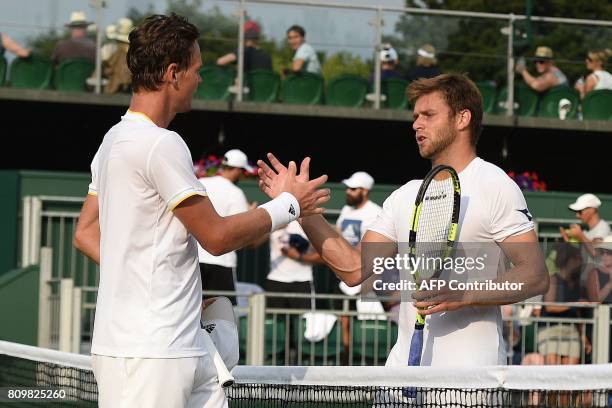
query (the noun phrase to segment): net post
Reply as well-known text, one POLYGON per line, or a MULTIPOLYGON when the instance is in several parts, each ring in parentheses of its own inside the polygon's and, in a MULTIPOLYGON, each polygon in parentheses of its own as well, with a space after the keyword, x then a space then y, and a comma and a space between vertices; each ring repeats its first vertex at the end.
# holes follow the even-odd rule
POLYGON ((52 277, 52 258, 53 252, 51 247, 41 247, 39 278, 39 293, 38 316, 38 339, 37 343, 39 347, 50 348, 51 317, 51 309, 49 300, 51 293, 49 282, 52 277))
POLYGON ((71 352, 76 353, 80 353, 81 334, 82 310, 82 289, 76 286, 73 290, 73 297, 72 326, 71 335, 72 343, 71 352))
POLYGON ((610 307, 605 304, 598 304, 595 310, 595 324, 596 342, 593 359, 593 363, 605 364, 609 362, 610 326, 611 328, 610 319, 610 307))
POLYGON ((72 321, 73 307, 74 285, 72 279, 61 279, 60 286, 60 315, 59 338, 59 350, 61 351, 70 352, 72 345, 72 321))
POLYGON ((249 311, 247 320, 248 322, 247 344, 246 359, 248 365, 263 365, 264 361, 265 333, 265 306, 266 302, 264 293, 257 293, 249 298, 249 311))

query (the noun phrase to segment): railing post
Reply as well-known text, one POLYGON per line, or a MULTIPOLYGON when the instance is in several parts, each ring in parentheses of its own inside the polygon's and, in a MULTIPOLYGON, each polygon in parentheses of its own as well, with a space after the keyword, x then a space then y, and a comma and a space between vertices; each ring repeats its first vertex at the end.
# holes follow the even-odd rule
POLYGON ((52 276, 52 248, 48 247, 41 247, 39 279, 39 293, 38 316, 38 339, 37 343, 39 347, 49 348, 51 343, 50 333, 51 331, 51 307, 49 297, 50 299, 51 291, 49 283, 52 276))
POLYGON ((30 196, 23 197, 22 219, 21 254, 21 267, 27 267, 29 263, 29 258, 31 226, 32 213, 31 209, 32 203, 32 197, 30 196))
POLYGON ((72 343, 71 352, 79 354, 80 352, 81 339, 82 307, 82 289, 76 286, 73 290, 73 299, 72 326, 71 333, 72 343))
POLYGON ((507 102, 506 100, 507 107, 506 116, 514 116, 514 68, 515 64, 514 57, 514 46, 513 42, 514 36, 514 26, 515 16, 511 13, 509 16, 508 28, 507 59, 507 102))
POLYGON ((375 61, 375 73, 374 80, 375 90, 374 109, 380 109, 381 95, 381 67, 380 52, 382 49, 382 24, 383 26, 382 8, 378 6, 377 10, 377 14, 374 23, 376 31, 375 61))
POLYGON ((265 357, 264 353, 265 345, 265 307, 266 303, 265 294, 260 293, 249 296, 249 310, 247 319, 248 325, 247 342, 246 359, 248 365, 263 365, 265 357))
POLYGON ((610 317, 610 305, 599 304, 595 310, 595 328, 594 330, 596 343, 594 348, 593 363, 605 364, 609 362, 610 326, 611 324, 610 317))
POLYGON ((244 0, 240 0, 239 7, 239 24, 238 43, 237 80, 237 85, 238 89, 236 95, 236 100, 241 103, 243 99, 244 88, 243 90, 244 80, 244 36, 245 14, 245 9, 244 0))
POLYGON ((61 279, 60 286, 60 314, 59 337, 59 351, 71 352, 72 348, 73 312, 74 310, 73 304, 74 290, 74 284, 72 279, 61 279))

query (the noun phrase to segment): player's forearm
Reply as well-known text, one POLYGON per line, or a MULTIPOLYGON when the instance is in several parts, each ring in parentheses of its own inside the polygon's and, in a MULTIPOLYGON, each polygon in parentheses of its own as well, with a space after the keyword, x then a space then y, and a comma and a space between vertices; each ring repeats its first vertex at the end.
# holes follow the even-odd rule
POLYGON ((326 221, 323 216, 317 215, 304 218, 300 221, 303 229, 313 246, 319 254, 324 262, 333 270, 340 279, 350 286, 354 286, 360 283, 363 279, 361 268, 361 257, 359 252, 354 248, 339 234, 337 230, 326 221))
POLYGON ((220 222, 210 226, 207 237, 198 240, 204 249, 205 249, 213 255, 218 256, 244 247, 259 240, 262 236, 266 236, 270 231, 272 225, 270 216, 266 210, 259 208, 250 211, 226 217, 221 218, 220 222))
POLYGON ((73 242, 74 247, 80 251, 95 262, 96 264, 100 264, 100 237, 99 226, 97 231, 94 230, 94 228, 89 228, 85 230, 77 230, 74 237, 73 242))

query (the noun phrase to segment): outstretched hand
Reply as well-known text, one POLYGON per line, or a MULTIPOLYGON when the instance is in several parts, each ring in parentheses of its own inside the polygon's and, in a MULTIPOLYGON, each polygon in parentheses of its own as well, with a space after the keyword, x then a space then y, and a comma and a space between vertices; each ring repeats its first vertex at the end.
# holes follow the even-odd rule
POLYGON ((324 208, 319 207, 330 200, 330 189, 320 188, 327 180, 327 176, 324 175, 312 180, 309 179, 309 173, 310 159, 308 156, 301 162, 299 175, 297 172, 297 167, 296 163, 292 161, 286 166, 281 163, 272 153, 268 153, 267 157, 272 167, 268 166, 264 161, 258 159, 259 188, 267 195, 273 199, 283 192, 289 192, 296 198, 300 205, 300 216, 303 217, 315 214, 320 214, 324 212, 324 208))

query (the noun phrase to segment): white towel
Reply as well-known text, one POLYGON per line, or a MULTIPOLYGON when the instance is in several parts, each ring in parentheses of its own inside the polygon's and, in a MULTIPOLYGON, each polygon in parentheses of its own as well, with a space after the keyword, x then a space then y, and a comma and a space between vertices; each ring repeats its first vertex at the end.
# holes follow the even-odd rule
POLYGON ((358 313, 358 320, 386 320, 385 312, 383 307, 380 301, 373 300, 365 301, 358 299, 356 302, 356 306, 358 313))
POLYGON ((327 337, 333 328, 337 320, 337 316, 327 313, 307 313, 302 316, 305 318, 305 327, 304 338, 311 342, 317 342, 322 340, 327 337))

